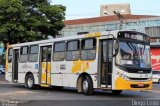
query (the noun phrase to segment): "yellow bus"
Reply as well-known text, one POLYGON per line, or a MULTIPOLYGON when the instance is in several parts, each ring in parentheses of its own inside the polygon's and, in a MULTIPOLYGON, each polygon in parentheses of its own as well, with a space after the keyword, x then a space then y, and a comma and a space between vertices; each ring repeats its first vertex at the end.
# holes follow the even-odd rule
POLYGON ((109 90, 116 94, 120 94, 124 90, 147 90, 152 89, 152 78, 150 58, 150 39, 148 35, 136 31, 114 30, 116 31, 95 32, 95 33, 66 37, 45 40, 9 45, 7 50, 6 65, 6 72, 5 76, 6 80, 16 83, 21 83, 26 85, 30 89, 34 89, 36 86, 49 87, 55 86, 60 87, 72 87, 77 88, 78 92, 81 92, 86 95, 91 95, 95 89, 105 90, 109 90))

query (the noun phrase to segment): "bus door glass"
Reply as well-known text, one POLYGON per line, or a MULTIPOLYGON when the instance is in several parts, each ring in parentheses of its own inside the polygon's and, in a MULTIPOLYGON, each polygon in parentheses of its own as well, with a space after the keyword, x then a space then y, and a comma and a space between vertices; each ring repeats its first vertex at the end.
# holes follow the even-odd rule
POLYGON ((13 52, 14 56, 13 54, 13 65, 12 72, 13 70, 12 74, 13 72, 13 78, 12 76, 13 80, 14 81, 16 81, 14 82, 18 81, 18 70, 19 56, 19 49, 14 49, 13 52))
POLYGON ((49 46, 45 46, 41 47, 41 84, 45 84, 50 85, 51 83, 51 56, 52 46, 51 45, 49 46))
POLYGON ((113 53, 113 40, 103 40, 101 43, 101 55, 100 53, 101 57, 101 70, 100 74, 101 72, 100 77, 101 77, 100 79, 101 85, 106 85, 106 87, 110 87, 112 84, 112 67, 113 53))

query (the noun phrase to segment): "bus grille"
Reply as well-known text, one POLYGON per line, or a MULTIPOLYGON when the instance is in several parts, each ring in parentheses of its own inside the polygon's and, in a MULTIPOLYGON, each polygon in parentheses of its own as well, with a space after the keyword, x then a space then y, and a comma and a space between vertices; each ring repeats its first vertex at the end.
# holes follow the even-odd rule
POLYGON ((131 80, 148 80, 148 78, 128 78, 131 80))
POLYGON ((151 73, 151 70, 130 70, 126 72, 131 73, 138 73, 142 74, 146 73, 147 74, 151 73))

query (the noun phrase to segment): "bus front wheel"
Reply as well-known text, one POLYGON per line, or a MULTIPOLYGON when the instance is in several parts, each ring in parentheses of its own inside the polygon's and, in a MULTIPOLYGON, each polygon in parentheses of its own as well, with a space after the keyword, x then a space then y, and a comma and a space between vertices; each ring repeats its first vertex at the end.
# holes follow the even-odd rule
POLYGON ((91 78, 87 76, 85 76, 82 81, 82 88, 83 94, 88 95, 92 95, 93 93, 93 86, 91 78))
POLYGON ((34 80, 34 78, 32 74, 30 74, 26 76, 26 82, 25 80, 27 88, 32 89, 36 88, 35 87, 34 80))

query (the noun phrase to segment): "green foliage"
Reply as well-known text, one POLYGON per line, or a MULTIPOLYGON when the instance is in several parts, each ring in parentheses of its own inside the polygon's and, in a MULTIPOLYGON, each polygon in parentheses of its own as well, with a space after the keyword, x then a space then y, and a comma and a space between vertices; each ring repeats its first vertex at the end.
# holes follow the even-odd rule
POLYGON ((25 15, 25 9, 22 5, 20 0, 0 0, 0 37, 3 43, 4 41, 5 45, 7 42, 11 43, 15 43, 19 41, 19 39, 15 39, 19 34, 25 30, 24 26, 22 24, 22 20, 25 15))
POLYGON ((63 19, 64 21, 65 11, 65 7, 61 5, 51 5, 49 1, 50 0, 0 0, 0 40, 5 44, 10 43, 10 44, 22 42, 39 40, 48 38, 48 36, 53 36, 54 38, 56 34, 57 35, 59 30, 61 30, 64 26, 63 19))

